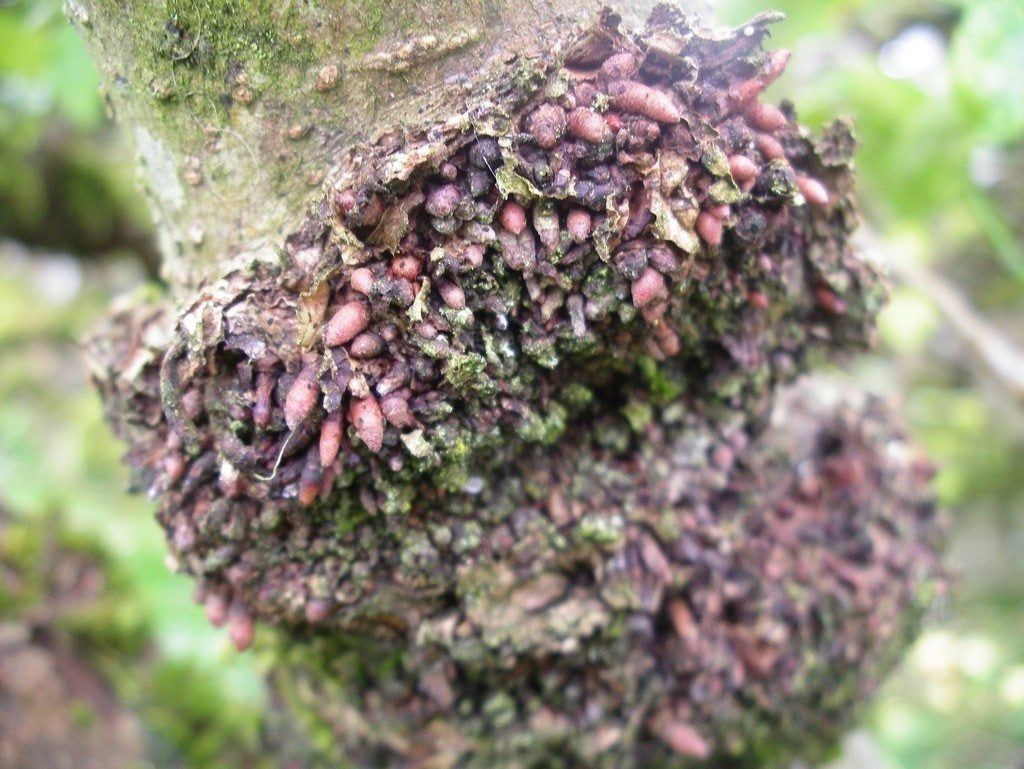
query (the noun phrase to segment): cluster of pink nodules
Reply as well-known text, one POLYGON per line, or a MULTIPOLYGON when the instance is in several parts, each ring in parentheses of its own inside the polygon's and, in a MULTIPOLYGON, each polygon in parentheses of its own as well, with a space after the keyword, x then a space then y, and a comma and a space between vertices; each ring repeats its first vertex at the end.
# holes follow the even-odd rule
MULTIPOLYGON (((596 144, 608 141, 623 128, 622 114, 639 115, 662 124, 680 123, 683 116, 672 97, 658 87, 631 80, 640 65, 634 54, 623 53, 610 56, 600 69, 612 110, 604 114, 582 105, 567 111, 553 104, 540 104, 526 119, 526 128, 540 148, 553 148, 565 133, 579 140, 596 144)), ((348 408, 329 411, 321 424, 317 449, 298 486, 298 502, 306 507, 314 503, 333 482, 330 470, 342 446, 347 423, 371 452, 381 452, 386 423, 402 430, 417 425, 405 394, 398 390, 379 398, 371 391, 349 399, 348 408)), ((374 290, 375 276, 368 267, 359 267, 348 273, 348 297, 323 325, 323 344, 328 348, 344 347, 353 360, 370 360, 381 353, 385 345, 384 334, 372 328, 372 311, 364 299, 374 290)), ((728 90, 731 114, 741 114, 754 133, 754 146, 764 162, 786 160, 784 147, 774 134, 790 126, 783 111, 757 100, 762 91, 782 74, 789 57, 788 51, 770 53, 761 74, 728 90)), ((666 310, 669 288, 656 263, 646 266, 630 287, 632 302, 652 325, 659 350, 668 357, 681 351, 679 339, 668 323, 657 323, 666 310)), ((288 391, 282 405, 286 425, 292 432, 309 418, 320 402, 319 358, 310 355, 288 391)), ((211 592, 205 599, 207 616, 215 626, 227 625, 232 640, 239 649, 247 648, 253 637, 253 618, 243 605, 211 592)), ((705 201, 695 219, 695 232, 709 248, 719 247, 732 212, 730 205, 705 201)), ((527 210, 511 197, 497 211, 498 237, 519 238, 529 226, 527 210)), ((269 370, 258 372, 252 419, 259 428, 271 424, 272 394, 276 379, 269 370)), ((389 271, 394 280, 405 281, 412 296, 418 294, 423 263, 415 254, 399 253, 391 261, 389 271)), ((460 192, 452 183, 440 183, 428 191, 423 208, 432 216, 446 216, 459 204, 460 192)), ((736 153, 727 157, 730 174, 742 193, 751 192, 761 171, 757 162, 746 154, 736 153)), ((567 212, 564 226, 573 242, 584 243, 594 228, 593 214, 581 206, 567 212)), ((830 197, 823 183, 813 177, 795 174, 797 189, 809 205, 828 206, 830 197)), ((440 281, 435 288, 445 305, 457 311, 466 307, 466 293, 454 280, 440 281)), ((842 313, 842 301, 826 286, 814 290, 817 303, 831 312, 842 313)), ((185 473, 184 457, 173 450, 164 469, 172 483, 185 473)), ((487 246, 469 243, 461 257, 469 264, 482 265, 487 246)), ((752 305, 766 309, 769 299, 763 292, 751 289, 747 299, 752 305)), ((341 211, 354 205, 354 195, 342 193, 335 202, 341 211)), ((365 219, 379 218, 383 210, 379 200, 362 213, 365 219)), ((577 87, 584 93, 594 86, 585 83, 577 87)))

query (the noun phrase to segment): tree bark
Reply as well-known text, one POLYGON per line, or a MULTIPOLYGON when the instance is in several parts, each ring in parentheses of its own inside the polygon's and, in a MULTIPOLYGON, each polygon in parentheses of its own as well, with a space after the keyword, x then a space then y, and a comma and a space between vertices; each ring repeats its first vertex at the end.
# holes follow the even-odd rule
POLYGON ((324 3, 266 0, 173 0, 164 4, 136 0, 70 0, 69 13, 101 68, 107 105, 138 148, 142 183, 151 202, 164 261, 162 274, 180 299, 201 283, 221 276, 225 265, 240 254, 271 256, 303 216, 338 152, 377 137, 472 107, 477 97, 474 85, 491 72, 549 53, 605 4, 632 16, 644 15, 653 1, 603 3, 599 0, 448 0, 444 3, 384 0, 330 0, 324 3))

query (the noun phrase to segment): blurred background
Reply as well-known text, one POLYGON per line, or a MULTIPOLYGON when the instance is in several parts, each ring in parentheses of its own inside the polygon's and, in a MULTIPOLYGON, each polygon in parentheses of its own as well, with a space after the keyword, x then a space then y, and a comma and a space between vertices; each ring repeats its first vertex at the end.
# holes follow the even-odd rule
MULTIPOLYGON (((147 500, 125 495, 119 446, 105 428, 77 345, 114 297, 153 277, 156 261, 146 212, 134 186, 130 153, 106 117, 98 77, 56 0, 0 0, 0 766, 57 767, 53 755, 76 767, 270 767, 277 762, 262 757, 269 739, 258 653, 235 654, 190 601, 191 584, 164 567, 164 546, 147 500)), ((1024 769, 1024 0, 717 0, 716 21, 734 25, 769 7, 787 13, 775 30, 774 45, 795 49, 792 65, 773 93, 796 101, 803 123, 816 128, 837 113, 855 116, 863 144, 858 161, 865 217, 864 245, 891 267, 895 288, 876 353, 854 363, 855 376, 876 390, 898 396, 911 431, 941 465, 936 486, 952 520, 951 564, 959 583, 845 745, 836 766, 863 769, 1024 769)))

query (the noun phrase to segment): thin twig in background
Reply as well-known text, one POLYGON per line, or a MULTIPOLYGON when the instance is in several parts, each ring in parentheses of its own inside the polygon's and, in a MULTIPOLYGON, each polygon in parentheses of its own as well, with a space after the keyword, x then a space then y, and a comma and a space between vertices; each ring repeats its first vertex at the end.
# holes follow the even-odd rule
POLYGON ((1024 353, 1001 332, 978 313, 957 290, 941 277, 926 269, 912 265, 903 260, 887 259, 888 263, 896 277, 929 298, 950 324, 970 346, 975 353, 1010 391, 1019 402, 1024 403, 1024 353))
POLYGON ((994 252, 1004 267, 1018 279, 1024 280, 1024 247, 1017 239, 1014 232, 1007 224, 990 199, 981 192, 974 189, 967 199, 981 229, 994 252))

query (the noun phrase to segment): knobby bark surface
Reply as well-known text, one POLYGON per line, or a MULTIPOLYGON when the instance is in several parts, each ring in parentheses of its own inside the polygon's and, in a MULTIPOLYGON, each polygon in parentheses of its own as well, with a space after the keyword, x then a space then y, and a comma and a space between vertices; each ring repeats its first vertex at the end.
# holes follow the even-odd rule
POLYGON ((646 17, 653 0, 605 3, 598 0, 449 0, 433 2, 382 0, 332 0, 316 3, 269 0, 172 0, 163 4, 136 0, 69 0, 68 12, 99 64, 108 106, 138 148, 142 183, 152 205, 164 260, 163 275, 180 297, 204 281, 220 276, 231 259, 241 254, 268 256, 298 224, 338 153, 388 132, 430 123, 479 105, 476 84, 511 66, 528 66, 532 58, 551 55, 582 22, 607 5, 631 19, 646 17))
MULTIPOLYGON (((253 642, 255 621, 277 626, 277 691, 332 741, 345 765, 411 767, 660 767, 720 758, 767 766, 825 751, 891 665, 944 580, 935 555, 942 538, 928 486, 929 466, 872 398, 820 398, 821 385, 783 392, 816 355, 860 349, 870 342, 885 280, 853 247, 855 134, 839 120, 818 139, 760 94, 784 69, 789 53, 762 50, 773 14, 737 30, 708 31, 663 5, 636 34, 620 28, 618 14, 593 2, 270 2, 266 0, 184 0, 154 7, 128 0, 70 0, 71 14, 100 63, 111 108, 133 138, 158 227, 169 294, 121 309, 90 347, 109 419, 127 443, 136 486, 156 499, 173 559, 195 578, 208 615, 242 650, 253 642)), ((646 16, 646 7, 622 2, 624 16, 646 16)))

